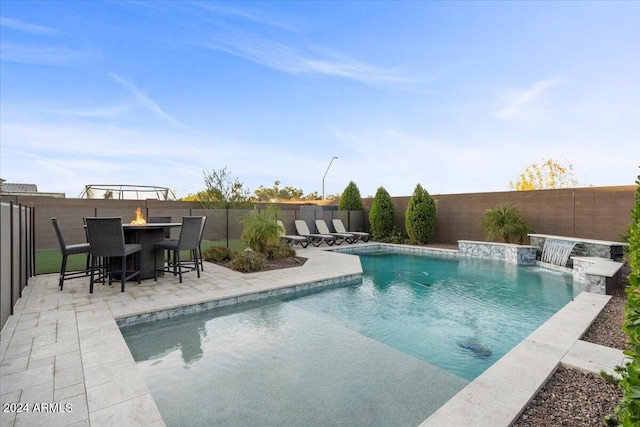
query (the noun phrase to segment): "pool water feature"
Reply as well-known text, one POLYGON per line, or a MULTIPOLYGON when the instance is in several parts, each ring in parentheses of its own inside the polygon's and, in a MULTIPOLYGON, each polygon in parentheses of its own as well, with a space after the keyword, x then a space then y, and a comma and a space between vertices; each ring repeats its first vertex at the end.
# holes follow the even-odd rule
POLYGON ((124 328, 123 333, 168 426, 186 425, 417 425, 569 301, 579 290, 574 288, 570 276, 493 261, 470 259, 449 260, 383 253, 361 254, 364 273, 361 281, 352 285, 309 294, 202 313, 124 328))
POLYGON ((577 243, 576 241, 555 239, 550 238, 545 240, 541 256, 541 262, 557 265, 561 267, 565 267, 574 247, 577 243))

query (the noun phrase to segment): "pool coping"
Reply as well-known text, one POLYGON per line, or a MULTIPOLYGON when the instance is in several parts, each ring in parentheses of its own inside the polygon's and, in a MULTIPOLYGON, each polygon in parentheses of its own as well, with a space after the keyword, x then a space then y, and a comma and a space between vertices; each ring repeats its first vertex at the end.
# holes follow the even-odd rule
MULTIPOLYGON (((64 292, 57 289, 58 274, 41 275, 32 278, 0 334, 0 401, 4 403, 19 402, 31 404, 30 412, 0 412, 0 424, 8 426, 45 424, 52 426, 121 424, 135 426, 164 426, 164 422, 120 332, 119 325, 195 312, 218 306, 235 304, 273 296, 280 293, 332 285, 357 279, 363 272, 358 258, 322 248, 297 249, 298 256, 308 258, 302 267, 249 274, 238 273, 207 262, 201 279, 196 278, 195 273, 187 274, 182 285, 171 277, 161 278, 158 282, 143 281, 142 285, 129 284, 125 293, 120 293, 118 287, 98 286, 94 294, 88 294, 87 280, 83 278, 66 281, 64 292), (38 403, 45 403, 50 412, 33 412, 38 403), (73 411, 64 411, 67 403, 72 405, 73 411)), ((539 373, 529 381, 532 387, 521 390, 522 397, 515 400, 509 390, 503 391, 513 403, 511 414, 520 412, 540 387, 558 366, 552 362, 566 357, 579 364, 586 347, 576 347, 580 327, 585 331, 610 297, 592 294, 580 295, 569 304, 430 417, 422 425, 434 425, 438 419, 449 420, 454 417, 455 425, 461 425, 461 414, 467 413, 469 401, 478 407, 471 418, 476 426, 483 413, 492 423, 498 420, 490 414, 494 406, 504 413, 504 398, 499 398, 498 404, 488 402, 481 395, 500 396, 504 381, 511 379, 518 368, 525 369, 531 360, 540 366, 539 373), (551 328, 561 328, 562 343, 555 343, 551 328), (566 323, 576 326, 573 335, 566 336, 566 323), (585 315, 585 320, 573 321, 574 310, 585 315), (553 360, 543 357, 547 351, 553 354, 553 360), (465 410, 460 412, 460 402, 465 403, 465 410), (544 327, 555 318, 557 323, 544 327)), ((442 254, 455 256, 455 250, 428 249, 442 254)), ((362 248, 370 245, 360 243, 354 246, 362 248)))

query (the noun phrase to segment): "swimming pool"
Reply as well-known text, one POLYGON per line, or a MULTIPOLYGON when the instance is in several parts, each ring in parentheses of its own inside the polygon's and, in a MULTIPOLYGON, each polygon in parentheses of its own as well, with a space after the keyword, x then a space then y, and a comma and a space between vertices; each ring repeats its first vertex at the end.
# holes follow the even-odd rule
POLYGON ((570 277, 494 261, 471 259, 448 260, 375 252, 361 255, 364 272, 362 280, 352 285, 310 294, 186 316, 122 329, 125 337, 167 425, 417 425, 566 303, 580 290, 574 288, 570 277))

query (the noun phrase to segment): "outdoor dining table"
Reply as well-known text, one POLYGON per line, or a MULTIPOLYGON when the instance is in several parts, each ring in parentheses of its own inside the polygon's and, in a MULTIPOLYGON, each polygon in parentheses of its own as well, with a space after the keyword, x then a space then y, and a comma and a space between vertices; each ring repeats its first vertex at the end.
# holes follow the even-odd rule
POLYGON ((155 269, 154 260, 155 244, 164 240, 164 231, 166 227, 180 227, 182 223, 147 223, 145 224, 123 224, 123 230, 126 243, 137 243, 142 246, 140 256, 140 267, 141 279, 146 279, 153 278, 155 269))

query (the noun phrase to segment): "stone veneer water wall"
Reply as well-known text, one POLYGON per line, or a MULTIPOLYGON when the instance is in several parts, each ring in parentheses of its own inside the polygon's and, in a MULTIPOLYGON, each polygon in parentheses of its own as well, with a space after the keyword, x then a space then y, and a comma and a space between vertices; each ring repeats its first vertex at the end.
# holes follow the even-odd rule
POLYGON ((624 248, 629 245, 625 243, 587 239, 572 237, 557 236, 542 234, 529 234, 530 245, 537 248, 536 260, 540 260, 545 241, 549 239, 566 240, 576 242, 571 254, 572 257, 596 257, 608 259, 619 262, 623 259, 624 248))
POLYGON ((551 239, 572 241, 576 243, 572 251, 566 268, 541 263, 541 267, 571 272, 575 281, 586 284, 586 290, 590 292, 610 295, 614 285, 618 282, 623 264, 622 260, 626 243, 560 236, 540 234, 529 234, 531 245, 537 247, 536 260, 540 260, 546 239, 551 239))

